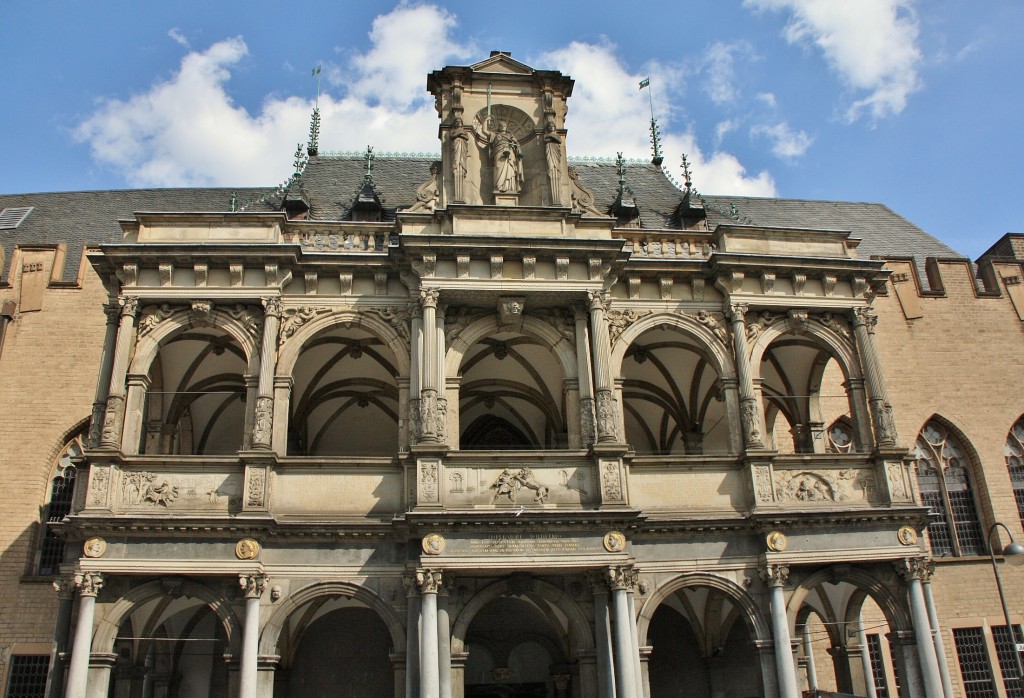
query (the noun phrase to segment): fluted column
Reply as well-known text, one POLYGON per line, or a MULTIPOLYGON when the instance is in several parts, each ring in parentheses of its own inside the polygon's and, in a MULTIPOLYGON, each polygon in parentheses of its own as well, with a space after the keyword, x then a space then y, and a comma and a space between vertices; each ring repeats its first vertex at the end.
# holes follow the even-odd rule
POLYGON ((930 575, 930 563, 922 558, 902 560, 896 564, 899 572, 906 582, 910 601, 911 615, 926 698, 943 698, 943 688, 935 650, 927 608, 922 587, 922 580, 930 575))
POLYGON ((746 324, 745 320, 748 308, 747 304, 731 304, 728 311, 732 330, 733 347, 736 363, 740 401, 740 412, 744 443, 747 448, 763 448, 765 443, 761 428, 763 421, 762 410, 754 388, 753 375, 750 366, 746 336, 746 324))
POLYGON ((438 633, 437 595, 443 580, 442 572, 435 570, 417 570, 416 581, 421 595, 420 620, 420 698, 439 698, 440 691, 438 633))
POLYGON ((797 682, 783 588, 788 580, 789 568, 783 565, 770 565, 760 573, 764 581, 769 588, 776 668, 780 698, 799 698, 800 694, 797 682))
POLYGON ((612 443, 620 441, 617 433, 618 415, 618 407, 614 393, 615 388, 611 373, 610 360, 610 340, 606 313, 608 301, 608 292, 588 292, 591 329, 591 344, 593 363, 598 441, 604 443, 612 443))
POLYGON ((274 378, 281 308, 281 298, 276 296, 262 298, 264 309, 263 331, 260 355, 259 377, 252 435, 252 448, 256 450, 271 450, 273 440, 274 400, 274 378))
POLYGON ((238 578, 245 597, 245 616, 242 643, 238 698, 256 698, 258 682, 258 646, 260 615, 260 599, 266 589, 269 579, 265 574, 243 574, 238 578))
POLYGON ((421 365, 422 369, 421 382, 420 407, 421 429, 420 442, 433 443, 440 443, 437 427, 437 403, 440 387, 437 380, 438 373, 437 368, 438 355, 436 347, 437 339, 436 312, 439 293, 436 289, 425 289, 420 292, 422 311, 422 321, 423 343, 421 354, 421 365))
POLYGON ((88 439, 88 446, 93 447, 99 446, 104 420, 104 416, 114 361, 115 347, 118 332, 119 318, 121 314, 121 307, 116 301, 103 306, 106 317, 106 323, 105 334, 98 378, 95 390, 88 439))
POLYGON ((637 692, 636 662, 633 657, 634 648, 631 628, 636 619, 630 616, 627 594, 636 584, 635 572, 627 567, 612 567, 607 570, 609 586, 611 590, 614 620, 616 692, 617 698, 642 698, 637 692))
POLYGON ((133 296, 121 296, 119 300, 121 312, 118 326, 102 428, 100 436, 100 447, 116 449, 120 448, 124 416, 126 380, 128 365, 136 336, 136 315, 138 311, 138 298, 133 296))
POLYGON ((595 572, 591 585, 594 599, 595 623, 596 636, 595 641, 598 666, 598 678, 599 698, 615 698, 615 667, 614 669, 611 623, 609 604, 609 588, 607 580, 595 572))
POLYGON ((855 309, 852 318, 856 346, 865 374, 869 396, 869 405, 875 429, 876 440, 879 446, 896 446, 898 441, 891 405, 888 398, 881 362, 874 341, 874 328, 877 323, 877 317, 872 308, 864 306, 855 309))
POLYGON ((590 446, 597 440, 597 434, 591 356, 590 353, 590 339, 588 325, 588 317, 585 309, 576 305, 573 309, 574 314, 578 381, 580 400, 580 430, 582 446, 590 446))
POLYGON ((66 698, 85 698, 86 696, 96 598, 105 581, 101 573, 83 572, 75 575, 74 582, 79 594, 79 610, 67 680, 66 698))

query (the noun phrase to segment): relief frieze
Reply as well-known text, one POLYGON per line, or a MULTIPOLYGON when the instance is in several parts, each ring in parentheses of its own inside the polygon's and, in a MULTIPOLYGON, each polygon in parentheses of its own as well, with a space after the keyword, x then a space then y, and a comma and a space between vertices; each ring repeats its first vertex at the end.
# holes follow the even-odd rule
POLYGON ((874 475, 871 469, 848 468, 841 470, 817 471, 775 471, 776 497, 782 502, 816 502, 833 503, 867 501, 874 499, 876 487, 874 475))
POLYGON ((118 491, 118 502, 121 507, 137 509, 166 510, 215 510, 220 511, 236 509, 241 502, 241 474, 165 474, 146 471, 126 471, 121 473, 118 491))
POLYGON ((593 474, 590 467, 562 466, 549 466, 539 467, 522 464, 510 464, 503 468, 445 467, 444 502, 447 506, 483 506, 527 508, 549 505, 577 506, 596 500, 596 492, 593 474))

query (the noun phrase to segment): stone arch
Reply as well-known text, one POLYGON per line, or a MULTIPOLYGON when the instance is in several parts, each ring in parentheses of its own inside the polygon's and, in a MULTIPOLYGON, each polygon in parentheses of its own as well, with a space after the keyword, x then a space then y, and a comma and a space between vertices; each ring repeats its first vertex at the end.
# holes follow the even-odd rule
POLYGON ((891 630, 898 631, 912 631, 912 625, 904 594, 896 591, 877 575, 858 567, 843 564, 826 567, 811 574, 796 585, 787 603, 787 615, 791 633, 795 632, 797 615, 811 591, 824 583, 837 580, 849 583, 859 590, 864 592, 865 596, 853 595, 842 618, 847 619, 849 606, 862 604, 866 596, 870 596, 878 606, 887 620, 891 630))
POLYGON ((786 316, 777 320, 765 328, 749 348, 750 364, 759 378, 759 369, 764 354, 773 342, 782 335, 791 334, 808 337, 831 355, 839 363, 846 379, 862 379, 863 374, 851 340, 821 323, 810 320, 796 333, 793 321, 786 316))
POLYGON ((260 335, 254 336, 244 324, 223 310, 215 307, 209 320, 200 319, 188 308, 178 308, 171 315, 160 322, 147 334, 137 340, 134 356, 129 367, 128 374, 148 374, 152 363, 164 343, 176 334, 191 328, 216 328, 224 331, 232 337, 242 349, 246 356, 247 371, 251 374, 258 373, 260 335))
POLYGON ((490 602, 505 595, 533 596, 549 602, 565 614, 569 621, 570 636, 576 645, 569 648, 571 654, 576 650, 594 650, 594 639, 589 620, 587 616, 572 597, 557 586, 538 578, 530 578, 527 585, 529 590, 522 592, 518 589, 513 594, 513 587, 517 587, 517 583, 508 578, 497 581, 482 589, 465 605, 452 624, 452 654, 466 651, 465 640, 471 624, 476 615, 490 602))
MULTIPOLYGON (((542 345, 555 355, 561 366, 564 379, 574 379, 578 377, 575 346, 551 325, 537 318, 526 315, 520 332, 540 341, 542 345)), ((496 315, 479 319, 468 326, 453 339, 446 352, 445 363, 445 377, 456 377, 461 368, 465 352, 481 339, 502 331, 496 315)))
POLYGON ((304 324, 282 343, 277 362, 275 376, 288 377, 292 375, 296 361, 307 343, 322 332, 340 326, 357 328, 374 335, 388 347, 394 356, 399 377, 405 377, 409 375, 410 350, 407 338, 399 334, 391 324, 368 313, 370 309, 345 308, 332 311, 315 317, 304 324))
POLYGON ((323 596, 341 596, 359 601, 377 614, 387 627, 395 652, 404 651, 406 633, 404 625, 392 605, 384 601, 378 594, 363 586, 349 582, 335 581, 333 582, 319 582, 306 586, 291 594, 280 603, 270 616, 261 632, 260 645, 260 655, 276 655, 281 631, 289 617, 309 602, 323 596))
POLYGON ((613 375, 621 375, 621 368, 627 352, 632 343, 645 332, 664 326, 672 327, 696 342, 700 348, 705 350, 712 366, 723 380, 736 378, 735 366, 728 348, 719 337, 706 326, 693 318, 675 313, 657 313, 638 320, 623 331, 612 347, 610 366, 613 375))
POLYGON ((982 478, 981 458, 971 438, 967 436, 967 426, 956 417, 939 413, 934 413, 922 422, 912 437, 915 442, 922 431, 931 421, 937 422, 953 434, 965 450, 971 475, 976 478, 982 478))
POLYGON ((687 587, 702 586, 709 587, 722 593, 733 602, 737 608, 741 610, 752 640, 756 642, 772 640, 771 629, 755 601, 746 590, 731 580, 706 572, 682 573, 666 581, 653 590, 640 609, 637 620, 638 639, 641 645, 647 644, 647 635, 652 618, 662 603, 675 593, 687 587))
MULTIPOLYGON (((92 645, 94 653, 111 653, 121 625, 131 612, 138 606, 154 598, 164 596, 169 592, 161 581, 152 581, 130 590, 119 598, 109 609, 96 626, 92 645)), ((228 652, 233 656, 240 656, 241 625, 230 603, 219 593, 202 583, 189 579, 183 579, 181 587, 181 595, 204 602, 213 612, 220 621, 227 640, 228 652)))

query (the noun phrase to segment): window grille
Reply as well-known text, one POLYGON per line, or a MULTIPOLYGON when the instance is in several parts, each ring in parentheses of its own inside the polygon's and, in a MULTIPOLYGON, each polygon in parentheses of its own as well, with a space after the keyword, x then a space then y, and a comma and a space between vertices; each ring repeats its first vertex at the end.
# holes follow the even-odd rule
POLYGON ((11 664, 10 675, 7 688, 6 698, 44 698, 50 658, 46 655, 16 655, 11 658, 11 664))
POLYGON ((889 698, 889 693, 885 674, 881 648, 881 642, 878 634, 869 634, 866 636, 867 642, 868 656, 870 664, 872 679, 875 689, 875 694, 876 698, 889 698))
POLYGON ((894 644, 890 641, 889 648, 891 665, 893 669, 893 676, 895 693, 899 698, 903 698, 903 694, 899 672, 899 665, 896 656, 896 650, 894 644))
POLYGON ((1020 521, 1024 524, 1024 416, 1013 425, 1006 439, 1005 452, 1006 461, 1010 476, 1020 521))
POLYGON ((51 483, 50 497, 45 510, 44 529, 38 557, 37 573, 42 576, 56 575, 64 558, 65 542, 54 534, 54 526, 71 513, 73 501, 76 469, 71 459, 82 454, 81 437, 75 437, 65 448, 58 459, 55 475, 51 483))
POLYGON ((951 433, 935 421, 930 421, 922 430, 915 444, 916 472, 923 503, 929 507, 931 518, 928 529, 933 554, 937 556, 966 555, 983 555, 986 550, 983 533, 976 507, 967 464, 964 461, 963 448, 951 433))
POLYGON ((986 650, 984 636, 981 628, 958 628, 953 630, 953 636, 965 692, 966 698, 995 698, 996 694, 990 665, 986 650))
MULTIPOLYGON (((1024 698, 1024 682, 1020 677, 1016 677, 1017 670, 1013 655, 1016 650, 1015 644, 1008 631, 1007 626, 992 626, 992 631, 995 644, 998 662, 1002 676, 1007 698, 1024 698)), ((1017 625, 1015 630, 1018 641, 1023 637, 1021 626, 1017 625)))

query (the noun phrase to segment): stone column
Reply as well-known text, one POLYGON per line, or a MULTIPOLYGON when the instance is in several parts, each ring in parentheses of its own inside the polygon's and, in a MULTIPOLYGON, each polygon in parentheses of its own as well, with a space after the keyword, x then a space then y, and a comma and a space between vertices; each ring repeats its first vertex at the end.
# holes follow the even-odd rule
POLYGON ((99 445, 104 448, 117 449, 121 446, 125 401, 126 376, 129 362, 136 336, 136 315, 138 311, 138 298, 133 296, 121 296, 119 300, 121 311, 115 346, 102 429, 100 435, 99 445))
POLYGON ((609 587, 607 581, 600 575, 595 574, 591 581, 591 586, 594 598, 595 622, 595 643, 597 659, 599 698, 615 698, 615 672, 613 660, 613 654, 610 611, 609 606, 609 587))
POLYGON ((59 578, 53 582, 53 586, 57 593, 59 599, 45 692, 46 698, 60 698, 62 693, 64 674, 64 665, 61 655, 66 654, 71 627, 72 614, 74 602, 75 583, 73 578, 59 578))
POLYGON ((103 305, 107 320, 99 373, 95 390, 88 439, 88 445, 96 448, 99 444, 104 419, 104 415, 114 361, 115 345, 118 332, 119 317, 121 313, 121 306, 115 302, 103 305))
POLYGON ((629 591, 635 584, 635 578, 632 570, 626 567, 612 567, 607 570, 609 586, 611 590, 614 621, 615 642, 614 651, 615 656, 616 692, 617 698, 642 698, 637 693, 637 679, 635 673, 636 662, 633 657, 634 650, 631 627, 635 623, 635 619, 630 617, 627 596, 629 591))
POLYGON ((897 445, 898 439, 891 407, 888 399, 881 362, 874 341, 874 328, 877 323, 877 317, 872 308, 865 306, 855 309, 852 318, 856 348, 865 374, 869 396, 869 405, 875 429, 877 445, 892 447, 897 445))
POLYGON ((916 647, 914 631, 892 631, 886 635, 896 662, 895 672, 900 678, 900 694, 917 698, 925 695, 924 682, 916 647))
POLYGON ((408 411, 409 421, 408 436, 410 446, 418 443, 422 435, 421 397, 423 369, 422 371, 423 330, 422 307, 419 300, 412 302, 410 374, 409 391, 409 404, 408 411))
POLYGON ((607 443, 617 443, 620 439, 617 433, 618 415, 618 407, 614 394, 614 384, 611 373, 610 361, 611 357, 609 332, 606 314, 608 299, 607 292, 593 292, 588 292, 590 317, 592 333, 591 338, 595 392, 595 402, 597 421, 598 442, 607 443))
POLYGON ((437 632, 439 667, 439 692, 440 698, 452 698, 452 670, 449 607, 450 591, 453 579, 446 577, 438 590, 437 599, 437 632))
POLYGON ((631 644, 631 655, 634 665, 634 676, 636 680, 636 689, 638 698, 643 698, 647 693, 644 688, 637 627, 636 626, 635 595, 638 585, 636 581, 637 577, 637 573, 635 569, 631 571, 633 578, 633 585, 627 591, 627 607, 629 615, 629 625, 631 644))
POLYGON ((849 378, 843 385, 847 389, 852 418, 854 426, 857 450, 863 452, 871 452, 873 441, 870 415, 867 409, 867 403, 864 379, 849 378))
POLYGON ((788 579, 789 571, 788 567, 783 565, 770 565, 760 573, 769 588, 776 668, 780 698, 800 698, 796 675, 783 588, 788 579))
POLYGON ((252 432, 252 450, 271 450, 273 445, 274 399, 274 379, 281 308, 281 299, 277 296, 270 296, 262 299, 264 310, 263 330, 260 353, 259 377, 252 432))
MULTIPOLYGON (((126 396, 123 411, 121 450, 125 455, 135 455, 139 453, 140 445, 144 431, 143 417, 147 409, 147 396, 150 395, 151 381, 148 375, 138 374, 127 374, 126 379, 126 396)), ((176 431, 174 425, 163 425, 163 430, 155 443, 159 444, 157 452, 170 453, 169 449, 176 431)))
POLYGON ((874 677, 866 634, 861 615, 858 615, 858 641, 860 645, 861 659, 864 677, 867 698, 877 698, 874 677))
POLYGON ((79 610, 67 680, 65 698, 86 698, 96 598, 105 581, 101 574, 90 572, 75 573, 74 583, 79 593, 79 610))
MULTIPOLYGON (((245 374, 243 377, 245 388, 245 405, 256 405, 258 394, 258 375, 253 375, 245 374)), ((246 409, 245 412, 243 429, 242 450, 249 450, 252 446, 252 437, 255 414, 253 409, 246 409)))
POLYGON ((257 661, 257 698, 273 698, 274 694, 276 678, 277 666, 280 660, 280 656, 276 655, 259 655, 257 661))
POLYGON ((803 650, 806 662, 808 685, 809 690, 816 690, 818 685, 817 683, 816 668, 809 625, 805 623, 803 627, 802 636, 802 640, 803 650))
POLYGON ((438 385, 437 379, 438 373, 436 365, 438 360, 436 314, 439 292, 435 289, 425 289, 420 291, 420 298, 422 306, 422 321, 423 343, 421 354, 421 371, 420 416, 421 432, 419 441, 427 443, 441 443, 437 422, 438 402, 438 395, 443 386, 438 385))
POLYGON ((731 323, 734 351, 736 362, 740 403, 740 413, 744 442, 747 448, 764 449, 765 440, 761 430, 764 422, 761 405, 755 392, 746 339, 746 326, 745 319, 748 308, 747 304, 731 304, 728 311, 731 323))
POLYGON ((839 691, 856 695, 865 695, 868 687, 865 683, 866 674, 870 673, 865 671, 862 648, 852 648, 847 645, 828 648, 828 653, 833 661, 834 671, 839 691))
POLYGON ((927 573, 922 580, 923 591, 933 637, 933 642, 944 693, 947 698, 953 698, 953 692, 950 675, 942 633, 932 593, 931 580, 934 570, 934 562, 928 564, 927 573))
POLYGON ((415 576, 410 574, 403 577, 403 582, 406 588, 407 606, 405 677, 405 692, 406 698, 419 698, 419 651, 420 599, 419 590, 415 576))
POLYGON ((416 575, 416 582, 421 595, 420 620, 420 698, 439 698, 440 692, 437 599, 438 590, 443 580, 442 572, 435 570, 417 570, 416 575))
POLYGON ((936 655, 927 608, 922 587, 922 580, 929 575, 929 562, 922 558, 902 560, 895 565, 907 583, 912 621, 926 698, 943 698, 943 688, 936 655))
MULTIPOLYGON (((448 443, 447 422, 447 409, 448 405, 447 394, 447 383, 445 373, 445 320, 447 308, 447 304, 439 303, 436 311, 434 339, 435 359, 433 366, 434 374, 433 383, 436 387, 437 393, 435 408, 435 431, 438 441, 443 444, 448 443)), ((458 435, 456 435, 456 444, 458 441, 458 435)))
POLYGON ((239 582, 245 596, 245 614, 241 654, 238 698, 257 698, 258 672, 258 648, 260 617, 260 599, 266 589, 269 579, 265 574, 244 574, 239 576, 239 582))
POLYGON ((94 653, 90 656, 88 686, 86 694, 88 698, 108 698, 110 689, 112 671, 115 667, 118 656, 113 653, 94 653))
POLYGON ((597 432, 589 334, 587 313, 582 306, 573 306, 574 314, 578 379, 581 446, 588 447, 597 440, 597 432))

